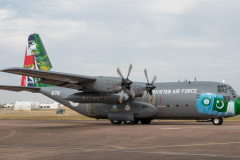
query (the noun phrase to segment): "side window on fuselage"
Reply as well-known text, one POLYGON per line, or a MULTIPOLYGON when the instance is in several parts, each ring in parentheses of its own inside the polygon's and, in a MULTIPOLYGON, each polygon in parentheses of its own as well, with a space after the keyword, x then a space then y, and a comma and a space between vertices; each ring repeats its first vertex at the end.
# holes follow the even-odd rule
POLYGON ((223 101, 226 102, 230 102, 230 96, 223 96, 223 101))

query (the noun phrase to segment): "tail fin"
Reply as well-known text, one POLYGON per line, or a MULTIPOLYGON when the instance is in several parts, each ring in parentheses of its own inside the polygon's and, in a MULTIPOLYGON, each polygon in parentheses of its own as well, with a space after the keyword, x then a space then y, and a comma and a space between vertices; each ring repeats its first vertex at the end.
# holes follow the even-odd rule
MULTIPOLYGON (((49 58, 43 44, 39 35, 34 33, 35 34, 31 34, 28 38, 28 41, 25 53, 24 68, 36 69, 39 70, 52 71, 53 69, 49 58)), ((36 78, 31 77, 27 76, 22 76, 21 85, 22 86, 43 87, 47 87, 51 85, 49 85, 37 83, 38 79, 36 78)))

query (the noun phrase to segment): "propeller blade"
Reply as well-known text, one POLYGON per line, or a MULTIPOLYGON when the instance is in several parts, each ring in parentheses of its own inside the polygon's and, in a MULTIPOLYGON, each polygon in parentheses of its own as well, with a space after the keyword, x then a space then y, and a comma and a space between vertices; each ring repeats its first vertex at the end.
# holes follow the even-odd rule
POLYGON ((123 89, 120 94, 119 101, 122 105, 123 100, 124 92, 124 91, 123 89))
POLYGON ((151 91, 150 89, 149 94, 152 95, 152 90, 151 91))
POLYGON ((135 97, 135 92, 131 86, 129 92, 132 98, 134 99, 135 97))
POLYGON ((156 81, 157 77, 156 74, 153 79, 151 84, 152 84, 156 81))
POLYGON ((148 84, 149 84, 148 75, 147 74, 147 70, 145 69, 144 71, 146 79, 147 79, 148 84))
POLYGON ((143 92, 142 99, 143 101, 146 95, 147 95, 147 91, 146 90, 143 92))
POLYGON ((118 66, 117 70, 116 70, 119 75, 122 79, 124 79, 118 66))
POLYGON ((132 64, 130 63, 128 75, 127 76, 127 80, 129 76, 132 69, 132 64))

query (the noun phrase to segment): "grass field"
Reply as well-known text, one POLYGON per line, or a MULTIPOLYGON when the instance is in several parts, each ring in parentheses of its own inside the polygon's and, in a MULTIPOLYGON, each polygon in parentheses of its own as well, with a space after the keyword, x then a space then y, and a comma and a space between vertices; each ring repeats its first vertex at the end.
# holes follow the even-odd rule
POLYGON ((25 111, 5 110, 7 109, 0 111, 0 119, 12 119, 31 120, 95 120, 97 119, 87 117, 80 114, 70 109, 64 109, 64 110, 63 114, 56 114, 56 110, 41 110, 25 111))
MULTIPOLYGON (((56 110, 43 110, 25 111, 19 111, 9 110, 3 109, 5 110, 0 110, 0 119, 10 119, 29 120, 97 120, 94 118, 92 118, 84 116, 72 110, 67 108, 68 109, 65 109, 63 114, 56 114, 56 110)), ((240 116, 234 116, 236 117, 228 118, 224 118, 224 121, 240 121, 240 116)), ((163 120, 154 120, 157 121, 163 121, 163 120)), ((172 120, 170 121, 175 121, 173 120, 172 120)), ((190 121, 188 120, 187 120, 185 121, 190 121)), ((191 121, 196 121, 194 120, 193 120, 191 121)))

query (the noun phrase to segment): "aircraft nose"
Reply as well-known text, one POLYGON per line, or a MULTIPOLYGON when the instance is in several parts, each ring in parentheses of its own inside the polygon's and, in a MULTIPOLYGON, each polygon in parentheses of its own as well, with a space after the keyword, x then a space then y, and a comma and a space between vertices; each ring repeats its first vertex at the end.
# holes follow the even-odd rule
POLYGON ((240 114, 240 97, 234 101, 234 110, 236 115, 240 114))

